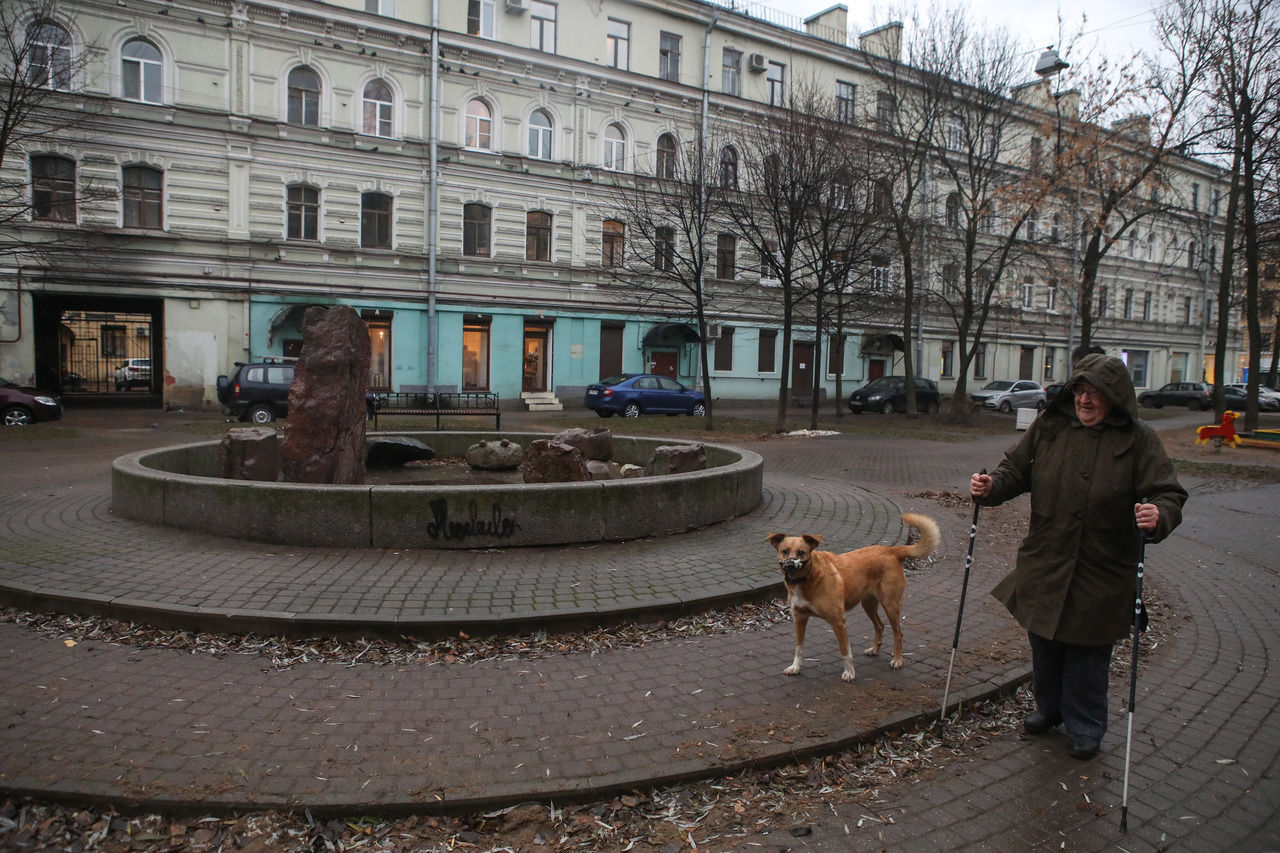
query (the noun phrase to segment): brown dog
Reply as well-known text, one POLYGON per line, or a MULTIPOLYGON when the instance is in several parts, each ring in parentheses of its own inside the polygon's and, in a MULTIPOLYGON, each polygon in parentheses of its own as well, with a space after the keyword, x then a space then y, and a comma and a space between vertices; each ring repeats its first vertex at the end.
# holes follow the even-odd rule
POLYGON ((789 599, 795 630, 795 653, 793 663, 783 673, 793 675, 800 671, 805 633, 809 616, 816 616, 826 620, 834 631, 844 663, 843 680, 853 681, 855 674, 846 625, 846 612, 860 603, 874 625, 875 633, 874 645, 866 650, 867 655, 878 655, 882 644, 884 625, 878 613, 878 604, 882 604, 894 634, 895 648, 891 666, 896 669, 902 666, 902 634, 900 619, 905 583, 901 559, 928 557, 940 544, 940 531, 933 519, 917 514, 907 514, 901 517, 905 523, 920 530, 920 541, 908 546, 870 546, 840 554, 817 550, 823 537, 813 534, 792 537, 782 533, 771 533, 767 539, 776 549, 789 599))

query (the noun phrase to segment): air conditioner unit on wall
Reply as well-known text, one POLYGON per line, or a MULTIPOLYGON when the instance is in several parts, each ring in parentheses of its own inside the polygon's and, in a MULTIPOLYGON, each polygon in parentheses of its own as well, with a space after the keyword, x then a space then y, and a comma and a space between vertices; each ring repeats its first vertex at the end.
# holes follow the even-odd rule
POLYGON ((753 72, 764 72, 767 68, 768 61, 765 55, 758 53, 749 54, 748 64, 749 70, 753 72))
POLYGON ((722 333, 722 323, 707 323, 706 328, 706 336, 708 340, 720 338, 722 333))
POLYGON ((505 0, 505 7, 507 12, 512 13, 520 13, 528 10, 528 0, 505 0))

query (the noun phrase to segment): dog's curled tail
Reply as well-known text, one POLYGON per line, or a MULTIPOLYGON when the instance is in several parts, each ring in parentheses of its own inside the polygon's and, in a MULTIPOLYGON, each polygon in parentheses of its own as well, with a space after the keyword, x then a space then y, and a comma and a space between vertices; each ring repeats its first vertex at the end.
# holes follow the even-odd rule
POLYGON ((934 520, 924 515, 908 513, 902 516, 902 520, 908 525, 917 529, 920 534, 920 539, 912 545, 900 547, 901 556, 913 558, 921 558, 928 557, 936 551, 941 541, 940 531, 934 520))

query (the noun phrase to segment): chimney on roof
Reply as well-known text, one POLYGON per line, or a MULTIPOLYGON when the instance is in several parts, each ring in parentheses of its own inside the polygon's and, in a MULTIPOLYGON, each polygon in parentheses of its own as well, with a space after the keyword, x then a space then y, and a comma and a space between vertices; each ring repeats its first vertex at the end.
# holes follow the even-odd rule
POLYGON ((843 3, 838 3, 805 19, 804 24, 806 31, 809 35, 842 45, 846 45, 848 41, 848 8, 843 3))
POLYGON ((1112 123, 1112 130, 1117 133, 1149 144, 1151 137, 1151 119, 1149 115, 1137 114, 1112 123))
POLYGON ((859 36, 859 48, 866 53, 896 62, 900 61, 903 27, 902 22, 892 22, 882 26, 863 33, 859 36))

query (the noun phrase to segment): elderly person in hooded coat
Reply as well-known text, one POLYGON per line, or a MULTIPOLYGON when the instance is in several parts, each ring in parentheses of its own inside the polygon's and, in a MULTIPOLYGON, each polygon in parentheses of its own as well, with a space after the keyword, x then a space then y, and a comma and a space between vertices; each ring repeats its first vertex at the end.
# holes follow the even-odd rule
POLYGON ((1033 662, 1034 693, 1037 709, 1023 723, 1028 734, 1042 734, 1061 724, 1070 738, 1070 755, 1084 760, 1097 754, 1108 723, 1108 676, 1113 643, 1128 636, 1133 619, 1141 532, 1151 542, 1162 541, 1180 522, 1186 495, 1155 431, 1138 418, 1135 391, 1125 363, 1116 358, 1096 353, 1080 359, 1070 380, 991 474, 973 474, 969 488, 974 501, 991 507, 1030 491, 1031 511, 1029 530, 1018 551, 1016 567, 992 592, 1029 633, 1033 662))

